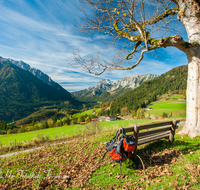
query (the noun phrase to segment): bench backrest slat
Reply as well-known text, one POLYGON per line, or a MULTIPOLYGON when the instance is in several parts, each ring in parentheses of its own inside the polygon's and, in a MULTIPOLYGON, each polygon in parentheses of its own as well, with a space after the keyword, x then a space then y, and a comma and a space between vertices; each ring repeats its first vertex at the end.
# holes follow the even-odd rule
POLYGON ((144 125, 139 125, 139 130, 143 130, 153 128, 160 127, 168 125, 172 125, 172 121, 166 121, 168 122, 156 123, 144 125))
POLYGON ((130 132, 134 132, 134 126, 132 127, 125 128, 125 132, 127 133, 130 132))
POLYGON ((153 130, 142 132, 139 133, 139 139, 143 137, 144 138, 146 137, 144 136, 149 136, 149 135, 163 132, 170 131, 171 130, 171 126, 168 126, 164 127, 153 130))

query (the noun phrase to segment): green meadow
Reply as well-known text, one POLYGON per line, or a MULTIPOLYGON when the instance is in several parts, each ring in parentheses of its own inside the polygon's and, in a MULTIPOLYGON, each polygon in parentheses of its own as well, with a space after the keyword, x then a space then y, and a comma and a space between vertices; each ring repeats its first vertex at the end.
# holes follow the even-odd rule
POLYGON ((149 105, 153 110, 149 110, 145 112, 148 114, 150 114, 156 116, 154 117, 162 116, 163 112, 168 113, 172 113, 175 119, 175 117, 185 117, 186 109, 186 101, 184 100, 172 100, 175 98, 181 98, 178 96, 173 96, 167 101, 160 101, 154 102, 149 105))
POLYGON ((25 142, 27 142, 34 139, 35 138, 42 135, 45 136, 45 135, 49 137, 49 139, 55 139, 56 137, 58 138, 65 137, 69 137, 78 134, 80 130, 82 131, 84 126, 82 125, 70 125, 72 126, 67 126, 57 127, 45 129, 34 131, 21 133, 5 135, 0 135, 0 142, 4 145, 8 146, 9 145, 9 141, 15 141, 15 138, 17 142, 27 141, 25 142))
MULTIPOLYGON (((71 126, 67 126, 57 127, 45 129, 34 131, 21 133, 4 135, 0 135, 0 142, 4 145, 8 146, 10 141, 14 141, 21 142, 25 141, 27 142, 36 138, 39 136, 48 136, 50 140, 51 139, 59 138, 68 137, 74 136, 78 134, 83 134, 83 133, 85 126, 86 125, 69 125, 71 126)), ((137 120, 126 120, 110 121, 106 121, 100 122, 98 123, 101 130, 117 130, 121 127, 128 127, 135 124, 141 124, 153 122, 155 120, 149 119, 139 119, 137 120)), ((160 119, 159 122, 161 121, 160 119)))
POLYGON ((101 109, 102 108, 95 108, 88 110, 81 113, 77 113, 72 116, 73 117, 79 117, 83 115, 87 115, 85 114, 89 115, 93 115, 95 114, 91 112, 94 110, 97 114, 101 109))
MULTIPOLYGON (((69 137, 84 133, 85 125, 69 125, 71 126, 67 126, 57 127, 51 128, 28 132, 13 134, 4 135, 0 135, 0 142, 4 145, 9 146, 9 141, 15 142, 15 138, 17 143, 18 142, 27 142, 32 140, 40 136, 48 136, 49 139, 51 139, 69 137)), ((186 108, 186 101, 184 100, 176 100, 182 97, 183 96, 175 95, 170 97, 169 97, 167 101, 158 101, 152 103, 148 106, 153 108, 153 110, 146 111, 145 113, 156 116, 160 116, 164 113, 162 112, 168 113, 172 113, 173 115, 174 116, 167 119, 175 119, 187 117, 186 116, 185 112, 186 108)), ((101 128, 101 131, 113 130, 115 131, 119 129, 121 127, 127 127, 131 126, 135 124, 144 124, 148 123, 155 122, 154 120, 150 119, 136 119, 132 120, 127 120, 107 121, 103 121, 98 123, 99 128, 101 128)), ((80 113, 74 114, 73 117, 78 117, 82 115, 88 114, 89 115, 93 114, 91 110, 95 110, 95 112, 99 112, 101 108, 96 108, 80 113)), ((156 120, 157 122, 161 122, 163 120, 156 120)))

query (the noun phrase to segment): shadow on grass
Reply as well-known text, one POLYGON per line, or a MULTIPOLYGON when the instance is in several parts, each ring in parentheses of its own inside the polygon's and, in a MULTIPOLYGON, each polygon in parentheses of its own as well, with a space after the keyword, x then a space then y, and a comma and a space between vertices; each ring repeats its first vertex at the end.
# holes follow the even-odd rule
POLYGON ((135 169, 143 169, 143 167, 147 168, 148 167, 161 166, 165 164, 172 164, 182 155, 184 155, 192 153, 192 151, 195 151, 200 149, 200 143, 198 143, 200 139, 192 140, 188 138, 187 137, 181 140, 180 135, 173 143, 169 143, 168 140, 162 139, 164 140, 159 140, 148 144, 146 145, 142 145, 138 147, 137 156, 130 161, 127 165, 128 168, 135 169), (141 160, 139 158, 140 156, 141 160))

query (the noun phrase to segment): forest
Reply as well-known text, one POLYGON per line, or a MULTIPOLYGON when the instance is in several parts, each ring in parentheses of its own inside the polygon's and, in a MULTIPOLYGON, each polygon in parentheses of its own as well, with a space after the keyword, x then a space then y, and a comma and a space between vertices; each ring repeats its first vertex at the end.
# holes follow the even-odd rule
POLYGON ((157 78, 151 81, 147 81, 137 88, 115 99, 112 103, 109 112, 108 110, 104 112, 100 113, 103 115, 106 114, 113 115, 120 114, 121 109, 126 108, 127 108, 129 112, 138 110, 138 108, 144 108, 150 103, 154 101, 156 101, 158 95, 161 95, 170 92, 177 93, 181 94, 182 92, 184 96, 187 82, 187 66, 180 66, 182 67, 177 67, 164 74, 157 78))

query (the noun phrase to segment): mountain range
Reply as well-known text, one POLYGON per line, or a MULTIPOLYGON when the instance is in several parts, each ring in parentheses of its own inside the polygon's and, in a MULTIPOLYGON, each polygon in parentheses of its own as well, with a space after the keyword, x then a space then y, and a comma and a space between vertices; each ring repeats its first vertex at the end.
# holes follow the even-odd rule
POLYGON ((0 56, 0 62, 6 62, 12 65, 15 65, 24 70, 28 71, 41 80, 47 84, 48 84, 55 87, 60 88, 61 86, 57 83, 52 80, 48 75, 37 69, 33 68, 32 68, 26 63, 20 60, 21 61, 17 61, 9 58, 4 58, 0 56))
POLYGON ((136 112, 138 108, 143 108, 150 104, 152 102, 157 100, 161 95, 166 94, 173 94, 171 93, 177 94, 181 94, 185 96, 185 94, 187 83, 187 77, 188 69, 186 65, 185 65, 178 67, 174 68, 162 75, 153 80, 147 81, 145 82, 137 88, 128 92, 121 96, 113 100, 110 107, 110 111, 102 112, 102 115, 109 115, 109 114, 113 115, 118 114, 123 110, 128 110, 129 113, 134 112, 136 112))
POLYGON ((94 87, 90 87, 87 89, 75 92, 71 92, 72 95, 79 99, 86 101, 98 101, 103 102, 110 101, 115 98, 118 97, 123 94, 140 86, 143 82, 148 81, 154 79, 158 77, 158 75, 152 74, 148 74, 144 75, 135 75, 128 77, 124 77, 123 79, 112 82, 111 80, 107 79, 100 80, 94 87))
POLYGON ((39 109, 43 106, 48 105, 57 104, 61 102, 66 102, 69 106, 79 104, 79 102, 72 97, 70 93, 63 88, 58 84, 53 81, 46 75, 40 71, 35 69, 31 69, 29 65, 21 61, 21 62, 14 61, 10 59, 6 59, 1 57, 0 60, 0 120, 19 119, 30 114, 39 109))
POLYGON ((89 105, 93 105, 99 102, 111 102, 110 107, 109 113, 101 113, 104 114, 115 114, 119 113, 121 109, 127 109, 130 111, 136 111, 138 108, 146 106, 146 102, 149 103, 156 100, 157 96, 173 91, 177 93, 186 89, 187 73, 187 66, 183 66, 175 68, 161 76, 149 74, 145 75, 136 75, 112 82, 109 79, 101 80, 93 87, 76 92, 70 93, 63 88, 57 83, 52 80, 49 76, 38 70, 30 67, 30 66, 22 61, 17 61, 0 57, 0 120, 17 120, 27 116, 46 107, 49 109, 62 109, 81 108, 83 103, 89 105))

